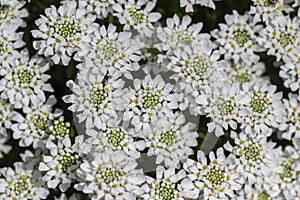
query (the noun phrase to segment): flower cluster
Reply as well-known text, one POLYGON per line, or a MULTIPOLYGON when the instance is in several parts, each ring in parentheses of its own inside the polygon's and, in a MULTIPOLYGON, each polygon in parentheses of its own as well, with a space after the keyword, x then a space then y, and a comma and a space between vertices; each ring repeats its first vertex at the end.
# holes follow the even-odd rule
POLYGON ((17 200, 37 200, 44 199, 67 200, 85 199, 100 200, 180 200, 203 199, 207 200, 228 199, 300 199, 300 64, 299 17, 296 12, 300 4, 299 0, 252 0, 249 10, 242 14, 235 10, 225 14, 224 20, 207 32, 207 25, 196 17, 200 8, 196 5, 217 9, 213 0, 176 0, 177 6, 183 13, 173 13, 171 18, 166 18, 157 0, 64 0, 56 5, 50 5, 35 21, 36 29, 31 31, 33 38, 33 48, 27 46, 28 35, 23 32, 28 23, 28 6, 35 3, 15 0, 0 0, 0 158, 8 162, 0 170, 0 199, 17 200), (16 151, 21 152, 16 159, 9 159, 16 151), (283 84, 277 84, 281 77, 283 84))

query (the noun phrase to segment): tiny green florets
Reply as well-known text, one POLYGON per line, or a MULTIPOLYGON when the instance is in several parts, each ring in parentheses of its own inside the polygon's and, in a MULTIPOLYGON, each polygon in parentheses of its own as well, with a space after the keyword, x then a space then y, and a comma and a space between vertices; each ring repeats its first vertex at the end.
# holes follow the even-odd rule
POLYGON ((218 109, 219 110, 221 115, 229 115, 233 114, 234 106, 234 104, 229 100, 224 100, 219 104, 217 105, 218 109))
POLYGON ((250 36, 248 32, 245 30, 237 30, 233 32, 233 40, 235 40, 237 44, 241 47, 244 46, 245 43, 250 40, 250 36))
POLYGON ((32 72, 26 69, 22 70, 18 70, 17 75, 19 79, 20 84, 25 84, 25 83, 29 84, 34 76, 35 74, 32 72))
POLYGON ((258 161, 260 159, 259 154, 260 156, 260 151, 258 147, 256 147, 256 145, 252 143, 251 142, 248 146, 244 147, 243 152, 244 158, 247 160, 258 161))
POLYGON ((282 47, 285 47, 290 44, 294 44, 293 43, 295 39, 294 36, 290 33, 289 33, 286 31, 281 31, 280 34, 279 38, 277 40, 282 47))
POLYGON ((144 13, 140 10, 136 11, 131 11, 130 10, 129 15, 132 19, 134 23, 134 25, 137 25, 143 23, 144 19, 144 13))
POLYGON ((281 167, 283 167, 283 172, 280 174, 279 175, 281 179, 288 178, 292 178, 292 168, 290 164, 286 162, 285 163, 281 163, 281 167))
POLYGON ((114 58, 114 55, 118 53, 118 49, 116 45, 113 43, 109 43, 105 45, 102 48, 102 50, 104 57, 105 60, 110 60, 113 56, 114 58))
POLYGON ((90 101, 93 105, 95 108, 99 108, 99 107, 103 101, 107 98, 108 94, 105 90, 106 89, 100 88, 95 88, 90 91, 90 101))
POLYGON ((206 73, 209 67, 209 64, 208 64, 203 56, 200 56, 194 60, 191 64, 191 66, 194 71, 198 76, 203 77, 206 73))
POLYGON ((74 36, 78 31, 74 22, 73 21, 67 22, 69 21, 65 21, 61 23, 58 27, 56 31, 57 33, 58 34, 64 38, 67 39, 70 37, 74 36))
POLYGON ((161 183, 157 189, 157 195, 161 198, 159 199, 166 200, 173 200, 175 196, 175 190, 176 192, 175 185, 176 184, 171 184, 161 183))
POLYGON ((251 77, 250 74, 246 73, 239 73, 241 74, 237 74, 234 79, 236 81, 240 83, 250 82, 251 81, 251 77))
POLYGON ((73 153, 65 152, 64 150, 60 150, 60 156, 58 161, 62 166, 62 170, 65 174, 66 173, 69 171, 68 168, 74 165, 76 165, 76 164, 79 159, 79 155, 75 153, 73 153))
POLYGON ((54 121, 52 126, 50 126, 50 130, 55 137, 63 137, 69 135, 70 131, 70 123, 68 122, 64 122, 64 120, 60 119, 54 121))
POLYGON ((267 109, 267 101, 262 97, 258 95, 254 94, 251 99, 250 104, 250 108, 251 108, 253 112, 261 113, 265 110, 267 109))
POLYGON ((152 108, 160 102, 160 99, 158 94, 154 93, 152 93, 147 91, 145 92, 144 93, 142 99, 142 107, 146 109, 148 108, 152 108))
POLYGON ((178 38, 177 43, 180 44, 186 45, 190 43, 191 41, 191 36, 189 34, 181 32, 178 32, 178 38))
POLYGON ((43 118, 40 116, 36 116, 34 122, 33 120, 34 127, 35 125, 36 130, 45 130, 47 127, 47 121, 43 118))
POLYGON ((112 130, 108 130, 104 135, 109 143, 110 143, 116 147, 121 145, 120 144, 125 137, 125 134, 119 129, 110 129, 112 130))
POLYGON ((271 200, 271 198, 265 191, 263 192, 259 192, 257 196, 257 200, 271 200))
POLYGON ((105 168, 105 169, 100 171, 99 173, 101 177, 102 180, 107 184, 108 184, 114 181, 119 180, 120 180, 121 176, 121 172, 116 169, 117 168, 107 167, 109 168, 105 168))
POLYGON ((210 168, 210 170, 206 173, 205 177, 213 186, 217 186, 221 185, 224 181, 225 175, 225 171, 219 168, 214 166, 215 167, 210 168))
POLYGON ((159 142, 166 144, 168 146, 169 146, 175 142, 176 140, 176 134, 174 130, 168 130, 170 131, 165 131, 161 133, 159 138, 159 142))
POLYGON ((13 187, 13 191, 17 194, 21 194, 22 192, 27 190, 28 188, 28 182, 27 184, 26 179, 21 179, 19 180, 15 183, 13 187))

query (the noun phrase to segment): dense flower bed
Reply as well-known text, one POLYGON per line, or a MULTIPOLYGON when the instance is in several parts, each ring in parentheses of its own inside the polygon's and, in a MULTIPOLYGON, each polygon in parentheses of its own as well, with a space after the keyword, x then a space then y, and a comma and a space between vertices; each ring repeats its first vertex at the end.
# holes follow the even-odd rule
POLYGON ((133 200, 250 199, 261 200, 300 199, 300 39, 300 13, 298 0, 249 0, 250 7, 243 13, 234 9, 224 15, 217 27, 207 31, 210 20, 198 21, 199 8, 212 13, 222 10, 222 3, 211 0, 176 0, 178 11, 160 5, 163 0, 67 0, 50 2, 47 8, 37 1, 0 0, 0 159, 0 200, 29 200, 52 199, 133 200), (165 17, 165 10, 173 11, 172 17, 165 17), (40 13, 28 12, 36 10, 38 4, 40 13))

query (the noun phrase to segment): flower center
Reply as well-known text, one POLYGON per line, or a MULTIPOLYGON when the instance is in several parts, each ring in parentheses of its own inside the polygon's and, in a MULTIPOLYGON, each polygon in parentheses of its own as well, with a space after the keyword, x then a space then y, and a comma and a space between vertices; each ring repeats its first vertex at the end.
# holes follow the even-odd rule
POLYGON ((162 183, 157 190, 157 195, 161 198, 159 199, 166 200, 173 200, 175 196, 175 184, 170 184, 162 183))
POLYGON ((116 45, 113 43, 109 43, 105 45, 104 45, 102 49, 105 61, 106 60, 110 60, 114 55, 118 53, 118 49, 116 45))
POLYGON ((159 95, 147 91, 147 92, 144 93, 142 99, 142 107, 146 109, 149 108, 151 108, 158 104, 160 101, 159 95))
POLYGON ((75 35, 78 31, 78 29, 76 27, 75 23, 73 21, 69 22, 67 21, 65 21, 61 23, 58 27, 56 31, 58 34, 66 39, 75 35))
POLYGON ((161 133, 159 138, 159 142, 166 144, 168 146, 169 146, 175 142, 176 138, 176 136, 175 131, 171 130, 167 131, 165 131, 161 133))
POLYGON ((19 70, 17 73, 17 75, 19 79, 20 84, 25 84, 25 83, 29 84, 34 76, 34 73, 26 69, 22 70, 19 70))
POLYGON ((243 149, 243 153, 246 160, 258 161, 259 159, 260 152, 259 148, 258 148, 252 143, 250 144, 246 147, 243 149))
POLYGON ((178 33, 178 43, 181 44, 185 45, 189 44, 191 40, 190 35, 185 33, 179 32, 178 33))
POLYGON ((275 7, 275 5, 280 1, 276 0, 265 0, 263 1, 264 5, 264 6, 271 7, 275 7))
POLYGON ((60 156, 58 161, 62 166, 62 170, 65 174, 66 173, 69 171, 68 168, 74 165, 76 165, 76 162, 79 158, 78 154, 74 153, 65 152, 64 150, 60 150, 60 156))
POLYGON ((25 179, 21 179, 16 182, 13 187, 13 190, 17 195, 21 193, 26 190, 27 190, 28 186, 27 182, 26 181, 26 177, 25 179))
POLYGON ((93 105, 95 108, 99 108, 99 107, 103 101, 107 98, 108 94, 103 88, 95 88, 90 91, 90 101, 93 105))
POLYGON ((235 81, 239 82, 240 83, 250 82, 251 78, 251 76, 247 73, 240 73, 242 74, 237 74, 235 77, 235 81))
POLYGON ((281 31, 280 34, 279 38, 277 39, 279 43, 282 47, 285 47, 290 44, 293 44, 294 40, 294 36, 290 33, 289 33, 286 31, 281 31))
POLYGON ((250 104, 250 108, 251 108, 253 112, 261 113, 265 110, 267 109, 267 103, 265 99, 255 94, 254 94, 251 99, 250 104))
POLYGON ((219 168, 214 166, 215 167, 210 168, 210 169, 205 176, 208 181, 214 186, 218 186, 222 184, 224 181, 224 176, 225 178, 224 172, 225 171, 219 168))
POLYGON ((233 114, 234 107, 233 103, 229 100, 223 100, 223 102, 217 105, 218 109, 219 110, 221 115, 229 115, 233 114))
POLYGON ((281 180, 282 179, 287 178, 292 178, 292 168, 290 164, 288 163, 281 163, 282 168, 283 166, 283 171, 280 175, 281 180))
POLYGON ((194 71, 198 76, 203 77, 207 71, 207 70, 209 67, 209 65, 205 60, 203 56, 200 56, 194 60, 191 64, 191 66, 194 71))
POLYGON ((132 19, 134 23, 134 25, 137 25, 143 23, 144 19, 144 13, 140 10, 138 11, 129 11, 129 14, 132 19))
POLYGON ((125 135, 120 129, 111 129, 113 130, 108 130, 105 134, 105 136, 108 142, 114 145, 115 147, 120 146, 121 141, 124 139, 125 135))
POLYGON ((244 46, 245 43, 250 40, 250 36, 248 32, 245 30, 237 30, 233 32, 233 40, 235 40, 237 44, 241 47, 244 46))
POLYGON ((47 123, 45 119, 40 116, 36 116, 34 122, 33 120, 34 127, 35 125, 36 130, 45 130, 47 127, 47 123))
POLYGON ((69 135, 70 131, 70 123, 66 122, 62 121, 64 120, 58 119, 60 120, 55 120, 53 124, 50 128, 50 130, 56 138, 57 137, 63 137, 69 135))
POLYGON ((107 184, 111 183, 112 182, 120 179, 121 177, 121 172, 114 168, 109 167, 107 168, 106 168, 100 172, 101 179, 107 184))
POLYGON ((259 192, 257 196, 257 200, 271 200, 271 198, 265 191, 263 192, 259 192))

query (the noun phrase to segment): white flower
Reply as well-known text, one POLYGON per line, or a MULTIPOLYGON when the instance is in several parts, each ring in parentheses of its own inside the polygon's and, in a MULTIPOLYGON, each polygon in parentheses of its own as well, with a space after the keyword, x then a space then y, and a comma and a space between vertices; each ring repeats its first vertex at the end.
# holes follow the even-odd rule
POLYGON ((74 94, 64 96, 63 99, 66 103, 72 103, 72 105, 68 108, 78 117, 79 123, 85 121, 87 128, 91 128, 95 126, 99 129, 105 130, 107 125, 108 121, 113 120, 118 118, 117 111, 123 110, 125 106, 124 102, 121 97, 127 91, 122 89, 124 85, 124 81, 120 79, 111 78, 107 78, 101 74, 89 74, 81 73, 77 75, 78 82, 77 84, 71 80, 66 83, 69 88, 71 89, 74 94))
POLYGON ((44 55, 47 57, 51 56, 51 58, 57 65, 61 60, 63 65, 68 65, 71 58, 78 50, 87 48, 88 44, 91 40, 90 35, 96 28, 98 25, 93 23, 96 17, 92 15, 88 14, 86 16, 86 9, 81 8, 77 8, 76 2, 68 2, 59 7, 58 9, 52 5, 51 7, 45 10, 46 16, 42 16, 35 22, 39 30, 33 30, 32 34, 34 38, 41 39, 33 42, 33 47, 37 50, 39 55, 44 55))
POLYGON ((229 80, 233 83, 241 83, 241 84, 246 82, 268 80, 268 76, 261 76, 266 72, 266 68, 265 63, 261 62, 259 62, 259 57, 256 58, 258 59, 252 59, 251 62, 244 62, 242 61, 237 63, 223 62, 223 64, 227 64, 229 65, 225 68, 226 74, 229 80))
POLYGON ((50 129, 49 129, 52 124, 54 119, 58 118, 62 114, 60 110, 56 110, 52 114, 52 107, 56 102, 55 96, 50 96, 46 103, 42 102, 38 102, 37 104, 32 105, 29 107, 27 106, 22 109, 26 117, 18 116, 18 123, 14 123, 11 128, 13 131, 13 139, 20 139, 19 144, 22 147, 26 147, 32 144, 34 148, 40 147, 44 149, 44 140, 48 139, 50 133, 50 129))
POLYGON ((187 45, 189 45, 193 43, 194 42, 200 42, 200 40, 205 38, 208 39, 211 37, 207 34, 199 34, 204 24, 200 22, 196 24, 191 24, 192 20, 192 18, 191 17, 187 15, 183 16, 182 20, 175 14, 172 18, 168 18, 166 21, 167 27, 158 27, 157 30, 157 37, 160 39, 161 43, 155 46, 161 51, 168 51, 168 53, 173 51, 177 49, 178 47, 183 48, 187 45))
POLYGON ((193 186, 194 191, 198 194, 203 192, 203 198, 211 200, 222 199, 229 199, 234 197, 234 191, 237 191, 241 188, 240 177, 233 169, 232 163, 225 157, 224 153, 223 148, 219 148, 216 153, 216 155, 212 152, 209 153, 209 161, 205 156, 204 152, 200 151, 197 152, 197 158, 198 162, 193 160, 189 159, 184 163, 184 168, 187 172, 187 176, 193 182, 194 188, 193 186))
POLYGON ((23 18, 27 17, 29 13, 28 12, 25 8, 23 8, 26 3, 25 1, 11 0, 1 0, 0 5, 0 24, 6 24, 9 26, 14 26, 16 30, 19 27, 25 27, 26 25, 25 21, 21 18, 23 18))
POLYGON ((300 86, 300 65, 296 62, 292 61, 294 62, 290 62, 283 64, 285 65, 280 66, 280 70, 279 75, 284 81, 284 85, 286 88, 290 88, 292 91, 296 91, 299 90, 300 86))
POLYGON ((228 82, 220 81, 214 84, 207 93, 205 97, 201 96, 198 98, 196 98, 196 102, 201 103, 203 101, 202 98, 207 98, 207 105, 204 104, 204 113, 208 115, 205 116, 211 118, 212 122, 207 124, 208 128, 208 132, 213 132, 214 130, 216 136, 218 137, 224 134, 223 129, 228 130, 229 128, 236 131, 238 124, 241 120, 242 114, 242 108, 239 101, 244 96, 240 92, 238 84, 232 84, 228 82))
POLYGON ((216 42, 219 46, 220 50, 220 53, 224 55, 225 60, 229 60, 233 59, 235 63, 236 63, 242 60, 246 62, 251 62, 252 59, 256 59, 257 55, 253 54, 262 50, 256 41, 257 36, 258 32, 262 29, 262 26, 254 23, 252 18, 249 14, 239 15, 237 11, 234 10, 232 15, 226 14, 225 17, 226 24, 219 24, 220 30, 216 29, 211 32, 211 35, 216 38, 216 42))
POLYGON ((10 129, 13 121, 19 121, 20 117, 21 118, 23 117, 17 112, 13 110, 13 106, 11 104, 4 100, 0 100, 0 108, 1 112, 0 113, 0 134, 6 137, 7 135, 7 129, 10 129))
POLYGON ((262 20, 263 21, 271 21, 277 18, 278 17, 283 15, 283 10, 286 14, 294 10, 288 5, 288 3, 284 0, 252 0, 253 2, 253 6, 251 6, 249 13, 250 14, 254 15, 254 21, 258 22, 262 20))
POLYGON ((0 63, 2 67, 1 66, 0 73, 1 75, 5 74, 5 71, 14 60, 16 58, 17 58, 21 56, 18 50, 19 49, 25 45, 25 43, 22 39, 24 33, 22 32, 18 32, 16 31, 18 27, 11 25, 3 23, 2 25, 0 22, 0 63))
POLYGON ((92 68, 92 72, 95 73, 99 72, 105 75, 107 73, 111 76, 118 76, 118 74, 128 77, 132 78, 132 75, 128 72, 138 70, 140 66, 136 63, 140 60, 140 56, 137 53, 139 47, 135 41, 131 39, 131 33, 127 32, 116 32, 116 26, 110 24, 107 29, 103 25, 92 34, 91 39, 90 47, 88 49, 84 49, 85 52, 79 52, 79 56, 83 55, 91 59, 78 66, 80 70, 83 69, 92 68))
POLYGON ((77 177, 76 171, 81 163, 83 158, 89 151, 83 143, 83 136, 77 136, 75 139, 75 143, 72 145, 70 138, 66 137, 58 140, 57 145, 49 140, 46 144, 46 148, 50 150, 50 154, 43 154, 43 161, 39 165, 38 169, 43 173, 45 173, 41 180, 46 181, 49 188, 56 188, 59 184, 59 188, 63 193, 69 188, 72 182, 79 178, 77 177))
POLYGON ((243 108, 244 112, 243 117, 241 123, 241 128, 245 128, 245 132, 249 134, 253 133, 256 134, 262 134, 268 136, 272 135, 273 128, 278 128, 280 123, 284 120, 283 116, 285 111, 284 105, 282 102, 282 92, 276 93, 276 86, 268 84, 268 82, 263 81, 257 82, 254 81, 242 84, 242 89, 241 94, 244 94, 244 96, 240 101, 240 103, 243 108))
POLYGON ((213 1, 214 0, 180 0, 180 7, 185 7, 185 12, 191 12, 195 11, 193 9, 193 5, 195 5, 199 4, 201 6, 209 7, 213 9, 215 9, 215 5, 213 1))
POLYGON ((151 132, 143 132, 141 137, 145 139, 147 147, 149 148, 146 155, 151 156, 156 155, 156 164, 163 163, 167 167, 174 167, 178 168, 180 161, 186 160, 194 151, 190 148, 197 145, 197 139, 198 135, 195 131, 196 125, 192 123, 186 123, 184 115, 179 112, 174 114, 170 114, 159 122, 156 122, 155 125, 151 125, 151 132))
MULTIPOLYGON (((200 99, 210 88, 214 81, 222 79, 227 76, 222 72, 224 71, 222 65, 218 60, 220 56, 217 51, 213 51, 212 43, 208 39, 204 39, 199 42, 194 42, 191 46, 187 46, 182 50, 179 48, 174 51, 174 56, 171 56, 171 62, 167 66, 167 68, 175 73, 170 78, 176 80, 176 91, 180 92, 180 93, 185 95, 184 99, 184 103, 181 104, 179 108, 183 111, 189 104, 189 112, 193 115, 201 114, 203 111, 202 106, 199 106, 199 102, 196 102, 196 98, 200 99)), ((200 103, 206 103, 205 101, 200 103)), ((202 98, 203 100, 206 98, 202 98)))
POLYGON ((156 22, 161 18, 161 14, 157 12, 151 12, 155 6, 156 5, 156 1, 135 0, 128 0, 121 6, 120 4, 116 4, 112 7, 117 13, 113 14, 118 17, 119 21, 123 26, 124 24, 124 30, 128 30, 133 29, 137 30, 139 33, 144 34, 148 37, 152 36, 153 30, 154 28, 152 23, 156 22))
POLYGON ((136 131, 143 129, 149 129, 149 123, 152 122, 153 123, 160 118, 163 118, 174 109, 177 109, 179 105, 178 103, 180 99, 177 93, 173 92, 173 86, 169 83, 165 83, 161 76, 157 75, 153 80, 149 74, 143 80, 135 79, 133 83, 135 88, 130 88, 129 90, 123 97, 126 103, 123 119, 125 121, 129 121, 134 126, 136 131))
POLYGON ((116 152, 122 151, 129 156, 136 159, 141 156, 139 150, 143 150, 145 147, 145 142, 141 140, 136 141, 137 134, 132 128, 128 128, 128 126, 124 125, 119 125, 118 121, 114 121, 107 127, 106 131, 96 129, 96 128, 86 130, 86 134, 90 137, 85 141, 90 144, 91 144, 93 149, 97 152, 103 153, 104 152, 111 152, 112 154, 116 152))
POLYGON ((165 169, 164 167, 160 166, 158 166, 156 170, 156 178, 154 179, 150 177, 147 177, 147 182, 142 186, 142 190, 143 188, 145 194, 141 195, 142 198, 146 200, 160 200, 164 199, 177 200, 184 200, 184 189, 186 189, 182 179, 185 178, 186 174, 184 170, 180 170, 180 171, 176 173, 174 168, 169 168, 165 169))
MULTIPOLYGON (((98 19, 106 19, 108 16, 108 14, 112 14, 114 13, 113 6, 114 5, 124 1, 118 0, 79 0, 78 3, 79 8, 84 8, 88 11, 86 12, 89 13, 96 15, 98 19)), ((64 0, 60 3, 62 4, 67 3, 71 1, 75 2, 77 0, 64 0)))
POLYGON ((276 158, 276 153, 274 150, 276 143, 268 142, 266 137, 263 135, 252 136, 243 132, 237 133, 233 131, 231 133, 231 137, 234 141, 234 145, 231 145, 228 141, 224 146, 225 149, 231 153, 228 159, 232 164, 230 165, 235 166, 235 170, 239 175, 239 177, 243 178, 246 184, 250 185, 256 182, 262 183, 263 182, 270 178, 270 174, 274 172, 281 172, 281 168, 278 168, 279 162, 276 158))
POLYGON ((298 18, 296 17, 292 19, 287 16, 281 16, 267 24, 267 26, 259 32, 261 37, 257 37, 258 43, 268 50, 266 54, 276 56, 278 62, 282 58, 284 62, 290 62, 291 60, 298 61, 298 51, 300 43, 299 39, 299 33, 298 18))
POLYGON ((292 138, 300 138, 300 105, 299 107, 300 101, 299 96, 295 95, 296 94, 289 93, 288 98, 283 100, 285 107, 285 120, 281 122, 280 129, 283 131, 282 136, 283 138, 288 140, 292 140, 292 138))
POLYGON ((141 170, 136 169, 137 164, 134 159, 128 157, 122 152, 118 152, 111 154, 107 152, 104 152, 100 154, 96 153, 94 159, 90 161, 85 160, 78 171, 79 176, 83 179, 81 182, 75 185, 75 189, 79 190, 86 194, 88 194, 91 199, 96 200, 101 200, 99 199, 108 200, 114 199, 123 200, 135 200, 136 195, 141 193, 140 185, 144 182, 144 176, 141 170))
POLYGON ((40 179, 40 171, 31 169, 26 169, 22 163, 19 162, 14 164, 14 169, 7 167, 0 169, 1 174, 0 179, 0 199, 10 199, 35 200, 46 199, 49 193, 48 188, 47 190, 43 183, 40 179))
POLYGON ((44 73, 49 69, 49 64, 45 63, 43 59, 38 57, 34 57, 30 59, 26 55, 27 51, 22 52, 22 57, 15 59, 13 63, 10 64, 9 68, 6 68, 6 72, 0 82, 0 91, 2 91, 1 98, 6 99, 16 108, 21 108, 29 105, 36 104, 40 101, 45 102, 46 98, 45 96, 45 92, 53 92, 53 89, 49 83, 46 83, 51 76, 44 73))

